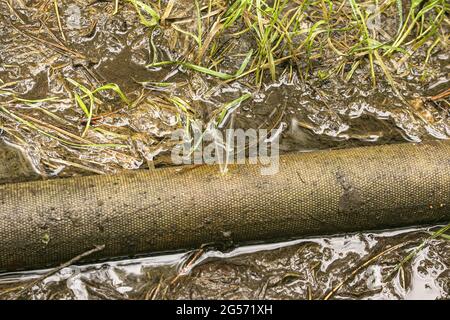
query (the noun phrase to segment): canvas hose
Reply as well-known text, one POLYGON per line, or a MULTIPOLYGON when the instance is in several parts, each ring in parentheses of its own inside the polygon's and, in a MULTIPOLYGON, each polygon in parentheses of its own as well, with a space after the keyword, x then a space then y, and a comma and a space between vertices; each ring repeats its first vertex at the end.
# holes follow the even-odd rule
POLYGON ((98 245, 105 245, 104 249, 88 257, 88 261, 98 261, 115 257, 127 257, 144 254, 194 248, 207 244, 239 244, 300 237, 382 229, 450 221, 450 143, 445 140, 418 144, 409 143, 304 153, 293 153, 280 156, 279 172, 274 175, 261 175, 259 164, 231 165, 227 174, 222 174, 216 165, 208 165, 141 170, 113 175, 100 175, 0 185, 0 271, 6 271, 56 266, 98 245))

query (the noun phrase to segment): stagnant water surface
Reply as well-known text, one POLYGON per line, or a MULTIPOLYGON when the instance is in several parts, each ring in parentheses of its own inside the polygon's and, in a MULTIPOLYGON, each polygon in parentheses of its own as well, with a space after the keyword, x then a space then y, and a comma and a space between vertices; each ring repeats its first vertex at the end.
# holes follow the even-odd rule
MULTIPOLYGON (((405 63, 389 61, 399 92, 406 101, 400 101, 397 94, 381 77, 375 88, 371 85, 368 66, 357 68, 352 77, 323 76, 337 60, 325 54, 311 63, 317 72, 291 73, 288 65, 277 65, 277 81, 264 78, 263 84, 257 89, 252 78, 226 82, 178 67, 148 68, 150 62, 192 58, 193 42, 190 37, 176 32, 170 25, 150 30, 141 24, 132 6, 124 5, 116 15, 112 14, 112 2, 94 1, 89 5, 73 0, 60 3, 60 14, 66 40, 62 41, 51 1, 23 1, 25 6, 10 7, 6 1, 0 1, 0 105, 6 109, 0 111, 0 183, 91 174, 112 173, 139 168, 145 170, 169 164, 168 155, 172 146, 166 138, 188 119, 200 126, 207 125, 220 107, 249 92, 253 96, 241 104, 232 115, 228 127, 282 129, 281 152, 306 152, 323 149, 450 138, 449 102, 431 102, 428 98, 449 88, 449 53, 438 45, 425 65, 426 50, 420 50, 405 63), (80 138, 86 125, 85 113, 74 102, 73 92, 82 93, 68 82, 68 77, 92 89, 106 83, 116 83, 134 104, 128 107, 112 92, 97 94, 95 117, 86 135, 80 138), (104 143, 120 144, 121 148, 104 150, 93 145, 104 143), (74 148, 76 143, 91 144, 91 148, 74 148), (36 100, 57 97, 43 101, 27 102, 16 98, 36 100), (180 105, 189 112, 179 112, 180 105)), ((290 242, 239 247, 227 252, 209 250, 65 268, 43 279, 44 270, 0 275, 0 298, 94 299, 259 298, 305 299, 342 298, 448 299, 450 294, 450 241, 442 237, 427 240, 434 227, 296 240, 290 242), (424 246, 410 260, 400 264, 403 259, 426 241, 424 246)), ((254 43, 246 34, 238 37, 225 34, 216 44, 230 49, 221 66, 224 72, 233 73, 254 43)), ((177 0, 171 22, 191 18, 196 8, 177 0)), ((310 67, 300 58, 297 67, 303 71, 310 67)), ((205 30, 215 21, 204 18, 205 30)), ((349 72, 353 64, 343 66, 343 72, 349 72)), ((182 28, 196 27, 188 21, 182 28)))
POLYGON ((395 271, 398 264, 407 254, 430 236, 430 227, 402 230, 297 240, 289 242, 239 247, 227 253, 217 251, 193 252, 65 268, 54 275, 41 279, 42 272, 15 273, 5 274, 0 278, 0 286, 3 298, 62 299, 326 299, 450 299, 450 242, 440 239, 429 240, 424 248, 410 261, 395 271), (24 286, 27 290, 13 290, 18 286, 24 286), (397 250, 388 250, 393 246, 398 246, 397 250))

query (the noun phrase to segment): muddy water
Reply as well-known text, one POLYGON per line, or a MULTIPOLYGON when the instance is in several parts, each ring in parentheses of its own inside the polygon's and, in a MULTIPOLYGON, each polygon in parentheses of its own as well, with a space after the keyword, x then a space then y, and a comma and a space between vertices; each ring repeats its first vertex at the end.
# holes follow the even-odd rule
POLYGON ((450 242, 440 239, 429 240, 423 250, 396 272, 395 267, 413 249, 429 238, 432 227, 377 233, 366 233, 333 237, 305 239, 282 243, 241 247, 228 252, 209 251, 205 252, 196 251, 188 253, 65 268, 56 274, 36 282, 41 275, 37 272, 4 274, 0 281, 3 298, 60 299, 325 299, 450 299, 450 242), (27 289, 19 295, 14 288, 23 284, 27 289), (393 245, 399 246, 394 252, 387 249, 393 245))
MULTIPOLYGON (((449 88, 449 50, 436 49, 427 65, 423 65, 426 52, 419 52, 410 59, 410 69, 392 66, 398 88, 408 105, 401 101, 386 81, 379 81, 374 89, 370 83, 367 68, 358 69, 348 82, 339 77, 320 78, 317 74, 289 74, 287 65, 277 67, 278 81, 266 79, 259 89, 251 79, 228 83, 177 67, 149 68, 145 66, 155 60, 185 59, 191 51, 189 37, 175 36, 172 28, 158 28, 150 32, 142 25, 132 7, 127 5, 113 17, 111 3, 95 2, 89 6, 76 1, 65 1, 60 6, 66 41, 62 41, 54 11, 42 1, 31 1, 12 9, 0 1, 0 103, 10 111, 50 134, 45 135, 4 112, 0 113, 0 183, 101 173, 115 173, 123 170, 146 169, 169 164, 167 155, 173 145, 166 142, 173 131, 186 123, 187 116, 174 107, 172 97, 180 97, 191 118, 201 125, 207 124, 219 107, 249 92, 253 95, 236 110, 229 125, 238 128, 282 128, 281 152, 307 152, 321 149, 450 138, 449 103, 430 103, 427 98, 449 88), (95 118, 83 141, 79 140, 86 125, 85 113, 74 103, 74 92, 81 92, 65 80, 71 78, 91 89, 110 82, 117 84, 130 100, 140 102, 129 107, 111 91, 96 96, 95 118), (30 103, 14 100, 14 96, 26 99, 58 98, 54 100, 30 103), (93 146, 105 143, 121 144, 121 148, 104 149, 93 146), (76 147, 74 143, 90 144, 88 148, 76 147)), ((237 248, 227 253, 212 251, 181 254, 68 268, 38 282, 39 272, 0 275, 0 294, 5 298, 107 298, 111 299, 160 298, 258 298, 308 299, 329 298, 449 298, 450 284, 450 244, 445 238, 434 238, 410 261, 391 275, 402 259, 429 237, 429 229, 416 229, 299 240, 293 242, 237 248), (19 296, 16 287, 25 283, 29 286, 19 296), (396 250, 383 253, 389 246, 399 246, 396 250), (370 263, 354 273, 365 261, 370 263), (341 289, 332 292, 343 281, 341 289)), ((233 53, 240 58, 253 44, 244 37, 237 39, 232 37, 225 42, 233 44, 230 58, 224 62, 223 71, 232 72, 242 59, 233 60, 233 53)), ((319 71, 336 62, 330 56, 314 62, 319 71)), ((186 18, 193 14, 177 4, 173 16, 186 18)))

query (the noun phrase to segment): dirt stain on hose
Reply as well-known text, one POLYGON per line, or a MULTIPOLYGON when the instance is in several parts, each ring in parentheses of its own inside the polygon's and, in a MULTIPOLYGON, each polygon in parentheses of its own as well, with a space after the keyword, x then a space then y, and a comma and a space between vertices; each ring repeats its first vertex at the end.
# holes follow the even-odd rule
POLYGON ((343 193, 340 198, 339 203, 339 211, 344 212, 353 212, 359 210, 364 202, 361 197, 360 193, 352 184, 348 177, 342 172, 338 171, 336 174, 336 178, 339 184, 343 188, 343 193))

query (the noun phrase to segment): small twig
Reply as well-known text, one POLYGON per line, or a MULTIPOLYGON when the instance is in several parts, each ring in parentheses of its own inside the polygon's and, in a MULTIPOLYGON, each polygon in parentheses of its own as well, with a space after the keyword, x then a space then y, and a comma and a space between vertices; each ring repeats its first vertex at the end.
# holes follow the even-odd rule
POLYGON ((161 276, 159 280, 157 285, 156 286, 151 288, 145 295, 145 300, 156 300, 156 298, 160 291, 163 283, 163 277, 161 276))
POLYGON ((84 258, 92 254, 102 250, 105 248, 105 245, 97 245, 92 249, 87 251, 77 256, 55 268, 44 274, 33 281, 25 285, 19 292, 14 295, 16 299, 24 294, 28 290, 40 282, 49 277, 57 273, 61 270, 74 264, 84 258))
POLYGON ((38 18, 38 19, 43 27, 44 27, 47 32, 56 42, 62 46, 64 46, 64 44, 55 34, 47 25, 45 21, 41 18, 38 18))
POLYGON ((450 96, 450 88, 447 89, 440 93, 434 96, 430 97, 431 100, 434 101, 440 100, 445 98, 449 96, 450 96))
POLYGON ((335 287, 325 296, 324 300, 327 300, 333 296, 340 288, 354 277, 359 271, 373 262, 385 254, 395 250, 406 244, 402 243, 387 249, 378 254, 361 265, 352 271, 350 275, 341 282, 335 287))
POLYGON ((172 10, 175 3, 175 0, 169 0, 169 1, 163 14, 160 20, 162 25, 166 24, 165 23, 165 21, 169 16, 172 10))
POLYGON ((78 163, 73 162, 55 158, 50 158, 49 161, 52 162, 68 166, 74 167, 80 169, 97 174, 102 175, 104 174, 104 172, 96 169, 95 168, 91 168, 78 163))
POLYGON ((61 54, 71 57, 76 57, 82 59, 86 59, 86 56, 78 52, 72 50, 65 46, 40 38, 29 33, 23 30, 22 30, 13 24, 11 24, 11 26, 22 34, 36 41, 49 46, 54 50, 61 54))
POLYGON ((13 14, 19 19, 22 24, 26 24, 25 22, 15 9, 14 9, 8 0, 5 1, 7 5, 13 14))
POLYGON ((187 274, 190 270, 192 266, 200 257, 204 252, 204 249, 198 249, 192 256, 192 258, 187 261, 186 265, 182 267, 180 271, 174 278, 170 283, 170 285, 174 285, 179 279, 181 276, 187 274))
POLYGON ((66 40, 66 38, 64 33, 63 30, 61 21, 59 11, 57 0, 54 0, 54 7, 57 19, 58 26, 62 37, 65 42, 66 40))
POLYGON ((214 38, 221 29, 222 28, 222 24, 220 22, 221 15, 213 25, 210 31, 198 53, 196 60, 196 63, 199 64, 201 63, 203 56, 214 38))

